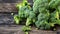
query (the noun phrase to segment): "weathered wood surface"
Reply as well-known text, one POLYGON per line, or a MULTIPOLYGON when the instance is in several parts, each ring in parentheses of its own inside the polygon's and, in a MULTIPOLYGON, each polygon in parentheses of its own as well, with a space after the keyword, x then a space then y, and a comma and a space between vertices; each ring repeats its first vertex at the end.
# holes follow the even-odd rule
POLYGON ((17 11, 16 6, 15 8, 16 3, 0 3, 0 12, 16 12, 17 11))
MULTIPOLYGON (((0 0, 0 3, 17 3, 23 1, 21 0, 0 0)), ((28 0, 28 2, 32 3, 34 1, 32 0, 28 0)))
MULTIPOLYGON (((22 26, 20 25, 13 25, 9 26, 0 26, 0 34, 24 34, 24 32, 22 30, 22 26)), ((32 31, 29 32, 29 34, 57 34, 57 32, 55 31, 48 31, 40 30, 36 30, 36 28, 32 27, 32 31)))
MULTIPOLYGON (((17 12, 16 5, 17 3, 21 3, 23 1, 21 0, 0 0, 0 12, 17 12)), ((29 4, 30 3, 34 2, 32 0, 28 0, 29 4)))
POLYGON ((5 25, 13 24, 14 23, 13 16, 12 17, 11 13, 0 13, 0 25, 2 25, 7 24, 5 25))
POLYGON ((23 0, 0 0, 0 3, 16 3, 21 1, 23 0))

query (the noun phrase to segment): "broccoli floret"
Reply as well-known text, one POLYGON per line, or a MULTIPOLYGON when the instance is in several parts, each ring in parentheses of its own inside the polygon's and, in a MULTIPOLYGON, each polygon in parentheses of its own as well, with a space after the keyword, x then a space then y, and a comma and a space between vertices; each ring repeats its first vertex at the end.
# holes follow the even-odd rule
MULTIPOLYGON (((36 0, 33 5, 33 10, 36 14, 40 9, 39 8, 48 8, 48 0, 36 0)), ((42 9, 42 10, 43 10, 44 9, 42 9)))
POLYGON ((21 19, 20 19, 18 15, 14 15, 14 22, 15 20, 16 24, 19 24, 21 19))
POLYGON ((35 13, 32 12, 34 11, 30 11, 28 18, 27 16, 26 24, 27 26, 31 24, 32 24, 34 23, 31 23, 36 21, 35 13))
POLYGON ((50 22, 56 22, 56 20, 59 20, 59 15, 58 11, 53 11, 55 12, 51 13, 50 18, 50 22))
POLYGON ((22 30, 25 32, 28 31, 32 30, 31 29, 31 27, 29 26, 23 26, 22 30))
POLYGON ((49 6, 52 8, 57 8, 59 5, 60 4, 60 0, 52 0, 49 2, 49 6))

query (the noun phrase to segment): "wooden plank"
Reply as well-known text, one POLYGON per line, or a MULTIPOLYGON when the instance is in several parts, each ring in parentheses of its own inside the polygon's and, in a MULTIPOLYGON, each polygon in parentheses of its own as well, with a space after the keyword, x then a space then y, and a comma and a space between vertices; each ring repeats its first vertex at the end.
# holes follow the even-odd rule
MULTIPOLYGON (((21 1, 23 0, 0 0, 0 3, 16 3, 21 1)), ((31 3, 34 1, 32 0, 26 0, 31 3)))
POLYGON ((13 17, 10 12, 10 14, 8 13, 7 13, 3 14, 5 13, 0 13, 0 25, 7 25, 15 23, 14 22, 13 17))
POLYGON ((21 0, 0 0, 0 12, 17 12, 16 5, 15 7, 16 3, 19 3, 23 1, 21 0))
MULTIPOLYGON (((4 27, 6 26, 2 27, 1 25, 0 29, 0 33, 7 34, 9 34, 13 32, 13 34, 24 34, 23 30, 22 32, 22 26, 24 25, 18 25, 17 27, 17 24, 14 28, 14 26, 8 27, 4 27)), ((36 30, 36 28, 32 27, 32 30, 28 33, 31 34, 56 34, 57 31, 52 31, 40 30, 36 30)))
POLYGON ((23 0, 0 0, 0 3, 16 3, 21 1, 23 0))
POLYGON ((17 4, 15 3, 0 3, 0 12, 16 12, 17 10, 15 5, 17 4))
MULTIPOLYGON (((16 4, 19 3, 23 2, 21 1, 23 0, 0 0, 0 12, 17 12, 16 4)), ((34 2, 32 0, 28 0, 29 4, 30 3, 34 2)))

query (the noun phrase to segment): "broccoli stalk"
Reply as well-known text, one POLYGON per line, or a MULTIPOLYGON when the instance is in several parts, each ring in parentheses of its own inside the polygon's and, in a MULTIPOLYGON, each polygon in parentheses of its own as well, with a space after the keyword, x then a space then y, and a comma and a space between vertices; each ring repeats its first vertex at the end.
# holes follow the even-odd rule
POLYGON ((31 18, 27 18, 26 22, 26 26, 28 26, 32 23, 32 19, 31 18))

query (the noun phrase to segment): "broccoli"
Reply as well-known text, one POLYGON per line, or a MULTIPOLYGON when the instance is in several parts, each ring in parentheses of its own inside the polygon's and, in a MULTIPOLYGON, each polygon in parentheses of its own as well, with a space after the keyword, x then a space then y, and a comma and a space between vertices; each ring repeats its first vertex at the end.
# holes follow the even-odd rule
MULTIPOLYGON (((28 17, 31 10, 30 4, 26 1, 28 0, 23 0, 23 2, 19 4, 18 3, 16 7, 18 8, 18 15, 19 19, 26 18, 28 17)), ((14 17, 15 17, 15 16, 14 15, 14 17)), ((17 17, 16 16, 16 18, 17 18, 17 17)), ((15 21, 16 21, 16 20, 15 19, 15 21)))
POLYGON ((33 9, 34 13, 38 13, 39 12, 38 16, 37 17, 38 19, 35 23, 36 26, 41 29, 49 29, 50 28, 50 24, 48 27, 46 23, 48 23, 48 21, 50 14, 48 9, 47 11, 48 5, 48 0, 36 0, 33 5, 33 9))
POLYGON ((41 29, 50 29, 50 28, 55 26, 55 24, 59 24, 60 25, 60 16, 59 15, 60 15, 60 5, 59 4, 60 4, 60 0, 35 0, 33 5, 33 12, 36 14, 37 14, 37 21, 35 23, 36 26, 41 29), (37 13, 38 13, 38 14, 37 13))
POLYGON ((60 0, 52 0, 49 2, 49 6, 52 8, 57 8, 60 4, 60 0))
POLYGON ((44 8, 48 8, 48 0, 36 0, 33 5, 33 10, 36 14, 41 8, 43 11, 44 8))
POLYGON ((21 19, 20 19, 18 15, 14 15, 14 22, 15 20, 16 24, 19 24, 21 19))
POLYGON ((31 29, 31 27, 29 26, 23 26, 22 30, 25 32, 28 31, 32 30, 31 29))
POLYGON ((26 26, 28 26, 32 23, 32 19, 31 18, 27 18, 26 22, 26 26))
POLYGON ((50 18, 50 22, 56 22, 56 20, 59 20, 59 15, 58 11, 54 11, 56 12, 51 13, 50 18))
POLYGON ((44 29, 50 29, 50 28, 55 26, 55 24, 56 24, 60 25, 60 4, 59 6, 60 0, 33 0, 34 4, 33 2, 33 7, 31 7, 29 3, 28 4, 27 0, 24 0, 22 3, 18 4, 17 5, 18 11, 18 15, 14 16, 14 20, 15 20, 17 24, 22 20, 24 20, 21 18, 26 18, 26 24, 24 25, 27 25, 23 27, 25 28, 24 31, 29 30, 30 30, 30 28, 26 26, 30 26, 30 24, 35 24, 37 28, 44 29))
MULTIPOLYGON (((40 27, 42 29, 46 29, 44 28, 48 29, 50 27, 46 27, 47 23, 46 25, 47 22, 48 24, 49 14, 45 13, 47 14, 40 13, 38 16, 38 19, 35 23, 38 28, 40 27), (46 22, 46 23, 45 24, 45 22, 46 22)), ((50 26, 50 25, 49 24, 49 26, 50 26)))
POLYGON ((28 18, 27 16, 26 24, 27 26, 34 23, 31 23, 36 21, 36 17, 34 16, 36 16, 34 12, 33 14, 33 11, 30 11, 28 18))

